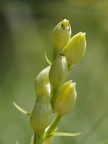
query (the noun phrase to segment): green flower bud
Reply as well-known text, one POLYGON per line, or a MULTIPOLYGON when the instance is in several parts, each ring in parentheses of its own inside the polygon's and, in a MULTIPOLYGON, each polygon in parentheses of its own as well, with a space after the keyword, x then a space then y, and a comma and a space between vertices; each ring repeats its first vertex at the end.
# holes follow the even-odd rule
POLYGON ((54 104, 55 111, 60 115, 63 116, 69 113, 74 105, 74 104, 76 100, 77 95, 76 90, 75 86, 76 88, 76 83, 72 83, 71 79, 70 81, 69 81, 62 85, 58 93, 58 96, 54 104))
POLYGON ((61 85, 61 84, 65 79, 67 75, 68 71, 68 67, 66 59, 63 55, 58 55, 55 59, 53 63, 49 72, 49 79, 51 84, 55 87, 57 87, 61 85))
POLYGON ((34 131, 37 133, 43 130, 50 124, 52 116, 52 109, 51 105, 49 101, 49 98, 44 96, 44 95, 39 96, 41 97, 37 97, 35 104, 30 114, 30 123, 34 131))
POLYGON ((63 19, 62 21, 58 23, 58 25, 54 28, 52 38, 54 46, 55 49, 59 50, 64 48, 68 42, 71 36, 71 27, 69 21, 70 20, 63 19))
POLYGON ((86 47, 86 33, 80 32, 79 33, 75 35, 71 38, 69 42, 64 49, 63 54, 64 54, 66 58, 68 63, 72 65, 77 63, 81 60, 85 53, 86 47))
POLYGON ((36 78, 35 82, 35 86, 36 96, 39 96, 43 94, 43 95, 48 97, 50 95, 51 89, 49 79, 49 74, 50 66, 47 67, 40 72, 36 78))

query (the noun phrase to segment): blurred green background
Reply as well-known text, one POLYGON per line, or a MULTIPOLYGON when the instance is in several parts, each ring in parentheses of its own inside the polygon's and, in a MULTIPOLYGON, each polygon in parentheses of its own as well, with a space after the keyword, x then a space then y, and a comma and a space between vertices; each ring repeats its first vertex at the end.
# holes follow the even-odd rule
POLYGON ((19 141, 19 144, 29 144, 30 139, 33 132, 30 126, 28 121, 28 117, 19 112, 13 105, 13 101, 14 101, 23 108, 30 111, 34 103, 35 98, 34 83, 36 75, 44 68, 47 66, 44 56, 45 51, 47 51, 47 55, 51 60, 52 51, 53 47, 52 42, 52 32, 57 23, 64 18, 69 19, 72 27, 72 35, 82 31, 87 33, 87 48, 86 53, 82 61, 76 65, 72 72, 68 77, 67 80, 71 79, 77 83, 77 91, 78 95, 76 103, 73 109, 70 114, 63 118, 61 122, 59 127, 59 131, 76 133, 74 132, 82 132, 81 136, 73 137, 56 137, 52 143, 63 144, 108 144, 108 74, 108 0, 60 0, 62 1, 57 0, 53 1, 49 0, 41 1, 42 0, 35 1, 19 0, 9 1, 4 1, 0 1, 0 144, 15 144, 16 141, 19 141))

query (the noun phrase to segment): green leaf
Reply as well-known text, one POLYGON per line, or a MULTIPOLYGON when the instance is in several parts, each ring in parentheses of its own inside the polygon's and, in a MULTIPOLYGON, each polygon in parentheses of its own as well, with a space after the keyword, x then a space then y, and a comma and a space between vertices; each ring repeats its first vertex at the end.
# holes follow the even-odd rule
POLYGON ((50 133, 45 136, 44 139, 51 137, 58 136, 77 136, 81 134, 81 132, 77 133, 70 133, 58 132, 52 132, 54 133, 50 133))
POLYGON ((77 133, 68 133, 60 132, 56 132, 51 134, 54 136, 77 136, 81 134, 81 132, 77 133))
POLYGON ((26 115, 30 116, 29 115, 31 114, 20 107, 14 102, 13 101, 14 106, 20 111, 26 115))
POLYGON ((45 53, 45 58, 47 62, 49 65, 50 67, 52 64, 52 63, 48 58, 46 54, 46 51, 45 53))

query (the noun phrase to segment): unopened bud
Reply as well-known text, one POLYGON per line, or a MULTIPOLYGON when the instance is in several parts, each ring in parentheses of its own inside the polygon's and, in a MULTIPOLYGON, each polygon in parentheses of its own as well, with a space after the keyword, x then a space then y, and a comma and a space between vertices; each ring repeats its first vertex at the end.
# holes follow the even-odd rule
POLYGON ((66 59, 63 55, 58 55, 55 59, 53 63, 49 72, 49 79, 51 84, 55 87, 57 87, 61 85, 61 84, 65 79, 67 75, 68 71, 68 67, 66 59))
POLYGON ((37 97, 37 98, 34 106, 30 114, 30 123, 32 127, 35 132, 39 132, 43 130, 50 124, 52 116, 52 108, 50 103, 48 97, 46 97, 42 95, 43 96, 37 97))
POLYGON ((69 113, 74 105, 75 101, 76 101, 76 97, 77 95, 75 85, 76 87, 76 83, 72 83, 71 79, 70 81, 69 81, 62 85, 58 93, 58 96, 54 104, 55 111, 60 115, 63 116, 69 113))
POLYGON ((49 79, 49 74, 50 66, 47 67, 40 72, 36 78, 35 82, 35 86, 36 96, 41 96, 43 94, 45 96, 50 96, 51 89, 49 79))
POLYGON ((63 19, 62 21, 58 23, 58 25, 54 28, 52 37, 53 41, 54 47, 56 50, 59 50, 64 48, 68 42, 71 36, 71 27, 69 21, 70 20, 63 19))
POLYGON ((66 58, 68 63, 72 65, 77 63, 81 60, 85 53, 86 47, 86 33, 80 32, 79 33, 75 35, 71 38, 69 42, 64 49, 64 51, 63 52, 66 58))

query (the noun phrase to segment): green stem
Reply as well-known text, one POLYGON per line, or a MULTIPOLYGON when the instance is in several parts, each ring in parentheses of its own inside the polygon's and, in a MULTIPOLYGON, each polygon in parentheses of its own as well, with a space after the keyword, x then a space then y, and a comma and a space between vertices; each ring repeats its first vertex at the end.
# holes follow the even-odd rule
POLYGON ((60 51, 55 48, 54 48, 52 56, 52 63, 54 61, 56 57, 60 52, 60 51))
POLYGON ((57 114, 57 115, 54 120, 50 125, 45 133, 44 139, 48 138, 51 134, 53 131, 54 133, 54 129, 55 131, 58 126, 61 120, 62 116, 61 116, 57 114))
POLYGON ((68 64, 68 74, 73 70, 74 66, 75 65, 68 64))
POLYGON ((33 144, 42 144, 43 142, 43 132, 37 133, 34 132, 34 137, 33 144))
POLYGON ((54 110, 54 104, 56 100, 58 95, 59 87, 57 88, 54 87, 53 89, 51 101, 50 101, 53 108, 54 110))

